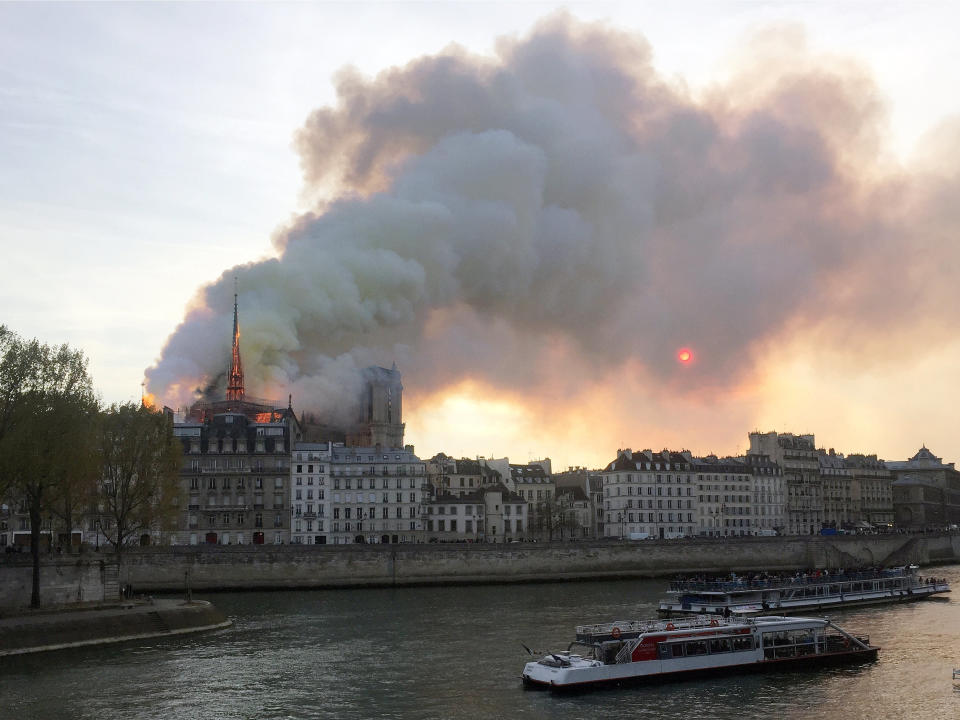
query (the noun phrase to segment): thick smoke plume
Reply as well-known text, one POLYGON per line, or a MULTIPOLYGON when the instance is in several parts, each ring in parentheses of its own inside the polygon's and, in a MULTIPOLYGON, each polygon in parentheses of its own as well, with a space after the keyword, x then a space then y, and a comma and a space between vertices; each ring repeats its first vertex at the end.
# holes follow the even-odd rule
POLYGON ((221 377, 229 358, 233 276, 239 277, 243 355, 249 392, 279 398, 292 391, 300 408, 349 415, 359 384, 357 368, 396 360, 410 386, 427 393, 468 378, 519 394, 540 395, 626 367, 645 380, 651 392, 711 392, 744 383, 780 337, 805 332, 825 348, 880 359, 878 349, 922 331, 943 330, 956 303, 958 154, 955 127, 942 128, 934 147, 952 145, 952 162, 934 149, 923 166, 902 168, 884 154, 885 110, 871 77, 852 63, 809 56, 794 32, 769 32, 749 56, 752 65, 698 97, 656 72, 648 44, 638 36, 556 15, 524 38, 501 40, 494 57, 476 57, 454 47, 368 79, 346 69, 337 78, 338 104, 314 111, 296 137, 309 196, 317 205, 276 235, 277 258, 233 268, 204 290, 147 375, 150 390, 170 403, 185 404, 195 389, 221 377), (694 348, 696 365, 679 367, 674 352, 683 345, 694 348))

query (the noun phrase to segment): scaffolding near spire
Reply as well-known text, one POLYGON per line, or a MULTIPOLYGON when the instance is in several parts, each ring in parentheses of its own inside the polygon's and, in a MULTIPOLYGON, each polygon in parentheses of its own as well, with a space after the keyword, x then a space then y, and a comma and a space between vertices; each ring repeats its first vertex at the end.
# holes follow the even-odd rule
POLYGON ((239 346, 238 298, 237 287, 237 280, 235 276, 234 311, 232 352, 231 366, 229 371, 226 397, 227 401, 243 401, 245 396, 243 372, 239 346))

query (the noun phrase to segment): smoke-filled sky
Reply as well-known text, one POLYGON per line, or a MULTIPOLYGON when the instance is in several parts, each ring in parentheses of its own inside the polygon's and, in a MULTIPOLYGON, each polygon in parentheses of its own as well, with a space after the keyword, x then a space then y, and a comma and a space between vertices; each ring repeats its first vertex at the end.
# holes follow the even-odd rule
POLYGON ((197 387, 221 380, 228 365, 234 277, 238 280, 246 390, 336 419, 349 416, 363 366, 396 362, 404 376, 407 437, 421 455, 551 456, 557 465, 605 463, 620 446, 742 452, 750 429, 814 432, 820 445, 902 460, 924 443, 949 461, 960 458, 949 410, 960 398, 956 328, 960 171, 960 111, 951 5, 852 5, 732 3, 656 8, 597 4, 560 11, 546 5, 0 6, 0 149, 9 160, 0 171, 0 232, 13 269, 0 296, 0 319, 22 334, 69 341, 89 352, 95 381, 109 401, 136 396, 145 373, 149 391, 174 407, 188 403, 197 387))

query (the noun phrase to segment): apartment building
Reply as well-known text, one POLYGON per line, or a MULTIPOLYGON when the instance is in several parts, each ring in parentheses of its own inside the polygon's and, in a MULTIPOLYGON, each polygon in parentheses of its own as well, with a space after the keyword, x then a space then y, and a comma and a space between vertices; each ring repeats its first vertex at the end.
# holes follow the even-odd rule
POLYGON ((528 504, 515 493, 510 492, 501 482, 481 488, 465 494, 442 494, 425 505, 425 536, 428 542, 482 542, 499 543, 525 539, 528 526, 528 504))
POLYGON ((655 453, 649 450, 635 453, 630 448, 618 451, 617 458, 602 470, 605 537, 624 537, 645 535, 657 538, 670 538, 695 535, 698 529, 693 458, 688 451, 678 452, 667 450, 655 453))
POLYGON ((712 537, 746 536, 755 534, 758 527, 754 497, 754 480, 751 467, 741 458, 718 458, 712 455, 692 460, 692 468, 696 475, 696 501, 697 535, 712 537))
POLYGON ((895 519, 893 503, 893 474, 883 461, 875 455, 850 454, 845 457, 845 464, 851 476, 853 487, 852 492, 855 502, 859 501, 859 506, 855 526, 862 529, 885 528, 892 527, 895 519))
POLYGON ((350 447, 336 444, 331 446, 324 510, 328 530, 326 542, 336 544, 367 543, 410 543, 422 541, 422 529, 421 506, 430 493, 427 483, 425 465, 413 452, 413 445, 404 448, 366 447, 350 447))
POLYGON ((292 456, 290 484, 292 520, 291 542, 295 544, 326 544, 329 528, 326 509, 329 473, 333 446, 329 443, 301 443, 294 445, 292 456))
POLYGON ((817 534, 823 526, 824 519, 822 479, 814 434, 800 435, 772 432, 765 433, 751 432, 749 436, 750 444, 750 454, 765 455, 782 468, 786 495, 786 534, 795 535, 817 534))
POLYGON ((177 528, 170 536, 171 544, 282 544, 290 541, 290 450, 299 437, 299 426, 292 410, 258 402, 226 400, 193 405, 187 419, 174 423, 174 435, 182 442, 183 452, 180 476, 182 499, 177 528))

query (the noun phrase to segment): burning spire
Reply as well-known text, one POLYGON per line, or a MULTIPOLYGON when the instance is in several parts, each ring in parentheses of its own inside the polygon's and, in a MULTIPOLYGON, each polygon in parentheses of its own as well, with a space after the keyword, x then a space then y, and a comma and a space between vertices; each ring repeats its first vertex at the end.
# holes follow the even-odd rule
POLYGON ((228 382, 226 394, 226 399, 230 401, 243 401, 245 393, 244 386, 243 372, 239 346, 239 333, 237 291, 237 280, 235 277, 234 310, 232 354, 231 366, 228 376, 228 382))

